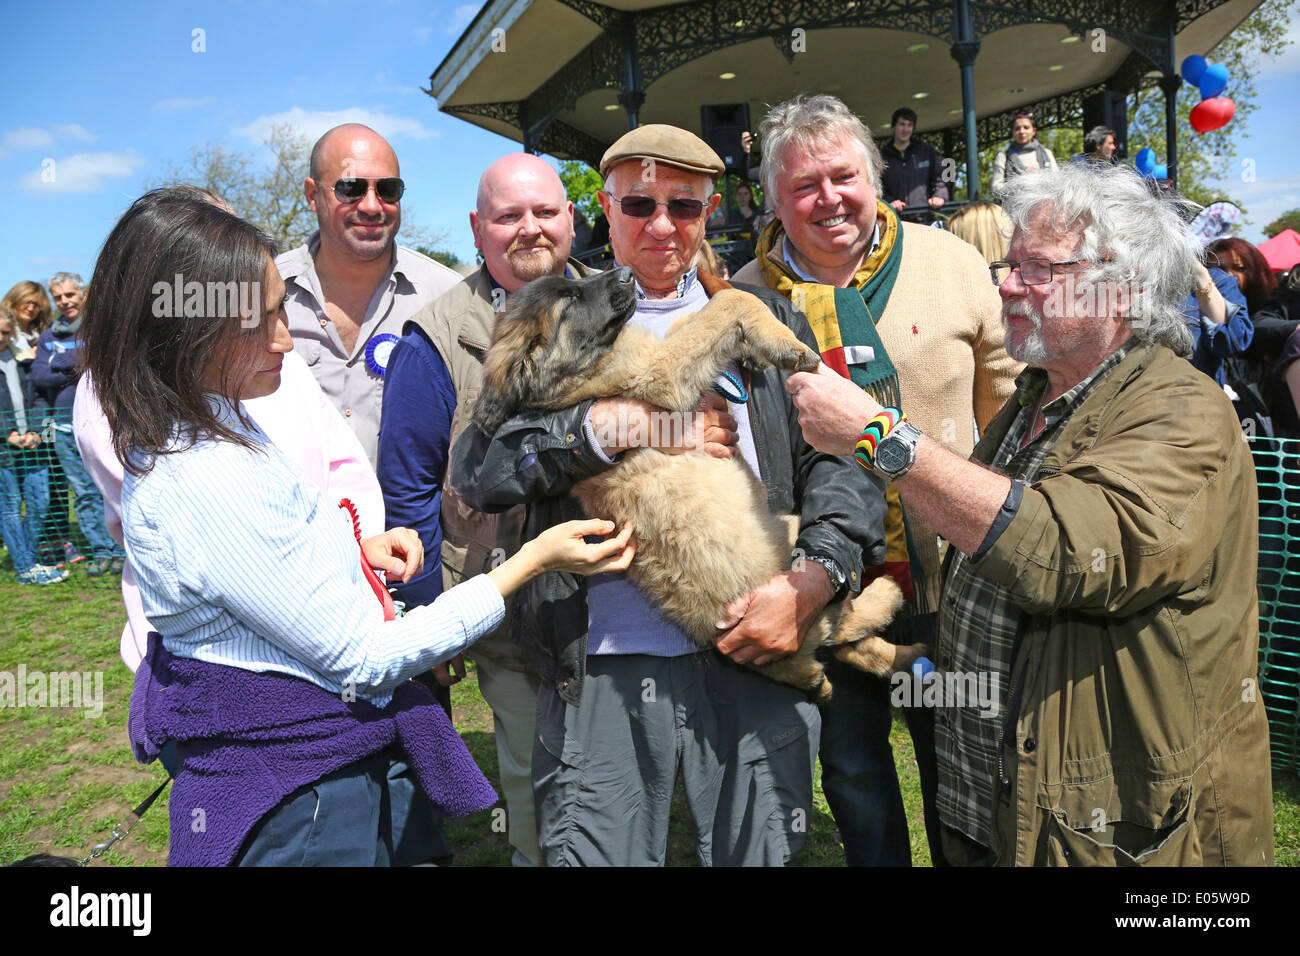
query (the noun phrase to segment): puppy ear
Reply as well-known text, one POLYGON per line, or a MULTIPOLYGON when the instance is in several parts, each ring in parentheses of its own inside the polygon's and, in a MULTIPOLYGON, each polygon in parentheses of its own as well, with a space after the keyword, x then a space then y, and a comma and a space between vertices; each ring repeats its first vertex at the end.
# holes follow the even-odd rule
POLYGON ((483 387, 476 402, 473 414, 473 423, 486 435, 494 434, 503 422, 521 409, 523 400, 522 376, 524 360, 519 354, 512 356, 494 349, 485 362, 483 387))
POLYGON ((512 305, 498 321, 493 340, 484 362, 483 386, 473 412, 473 422, 484 434, 493 434, 505 420, 529 407, 530 393, 535 386, 538 373, 533 355, 546 346, 553 314, 549 311, 531 314, 512 305))

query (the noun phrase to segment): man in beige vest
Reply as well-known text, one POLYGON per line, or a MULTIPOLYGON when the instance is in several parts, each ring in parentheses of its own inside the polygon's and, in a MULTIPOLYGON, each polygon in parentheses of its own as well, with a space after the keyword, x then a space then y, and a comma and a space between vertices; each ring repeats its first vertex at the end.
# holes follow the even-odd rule
MULTIPOLYGON (((445 482, 448 448, 469 422, 482 382, 482 360, 491 340, 497 315, 511 294, 533 279, 546 275, 588 276, 590 270, 568 258, 573 236, 573 208, 553 167, 531 154, 510 154, 492 163, 482 176, 470 222, 484 265, 409 320, 400 343, 393 350, 384 396, 378 470, 389 519, 418 530, 428 555, 441 554, 441 562, 427 561, 424 573, 396 591, 407 604, 427 604, 448 588, 498 564, 519 549, 524 507, 490 515, 469 509, 445 482)), ((508 636, 508 619, 494 634, 480 640, 469 653, 476 665, 479 688, 493 710, 502 787, 506 798, 509 835, 516 865, 540 864, 531 778, 531 754, 538 681, 508 636)), ((458 658, 437 672, 439 681, 448 686, 464 675, 458 658)))
MULTIPOLYGON (((973 424, 983 429, 1014 390, 1019 366, 1003 350, 999 299, 978 252, 944 231, 902 222, 880 199, 882 158, 864 124, 837 97, 799 97, 774 107, 763 120, 763 186, 778 219, 758 237, 757 258, 734 276, 737 283, 763 284, 786 296, 807 316, 826 364, 890 405, 900 400, 918 426, 965 458, 974 446, 973 424)), ((822 747, 823 785, 851 865, 909 865, 908 830, 889 741, 892 713, 889 684, 835 662, 830 667, 837 694, 823 713, 822 747)), ((936 532, 923 516, 909 513, 891 492, 886 563, 883 570, 896 576, 910 600, 888 636, 898 642, 933 641, 937 607, 939 562, 936 532)), ((910 706, 905 712, 915 745, 932 854, 938 864, 937 772, 934 761, 932 711, 910 706)))

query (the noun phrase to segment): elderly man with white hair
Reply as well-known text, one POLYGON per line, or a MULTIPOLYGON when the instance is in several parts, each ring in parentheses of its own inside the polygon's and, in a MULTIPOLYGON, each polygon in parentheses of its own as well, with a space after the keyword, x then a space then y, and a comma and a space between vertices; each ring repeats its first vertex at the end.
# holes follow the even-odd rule
POLYGON ((1184 359, 1192 345, 1178 310, 1196 263, 1195 247, 1174 200, 1153 196, 1135 173, 1077 164, 1017 180, 1005 190, 1004 207, 1016 225, 1007 260, 990 266, 1002 298, 1007 350, 1030 366, 968 461, 908 423, 904 409, 887 408, 825 368, 788 379, 806 439, 821 450, 849 455, 891 481, 907 507, 922 515, 951 543, 944 571, 934 693, 943 698, 937 731, 943 847, 950 863, 1010 865, 1259 865, 1273 862, 1268 727, 1257 689, 1256 489, 1252 463, 1230 401, 1184 359), (970 677, 995 679, 999 691, 993 719, 956 692, 970 677))

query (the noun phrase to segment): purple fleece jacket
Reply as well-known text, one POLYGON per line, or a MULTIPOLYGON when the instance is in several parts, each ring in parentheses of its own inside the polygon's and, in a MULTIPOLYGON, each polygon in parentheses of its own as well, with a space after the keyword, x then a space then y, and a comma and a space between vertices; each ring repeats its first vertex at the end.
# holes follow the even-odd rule
POLYGON ((398 686, 389 705, 381 710, 365 700, 349 702, 307 681, 283 674, 261 673, 179 657, 165 650, 160 635, 151 633, 147 656, 137 671, 130 703, 128 729, 136 759, 150 763, 169 740, 176 741, 181 764, 170 798, 170 866, 226 866, 233 863, 253 827, 291 792, 397 743, 436 810, 444 816, 461 816, 488 808, 498 799, 443 711, 426 688, 409 680, 398 686))

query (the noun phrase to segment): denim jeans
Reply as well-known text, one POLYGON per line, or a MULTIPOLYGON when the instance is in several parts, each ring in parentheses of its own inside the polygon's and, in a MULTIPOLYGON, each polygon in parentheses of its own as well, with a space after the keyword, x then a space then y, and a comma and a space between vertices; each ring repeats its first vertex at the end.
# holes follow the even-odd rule
POLYGON ((109 558, 125 556, 123 550, 109 535, 106 526, 102 495, 86 470, 72 434, 60 431, 55 431, 55 451, 75 497, 74 507, 80 531, 90 545, 94 558, 109 558))
MULTIPOLYGON (((827 673, 834 687, 832 699, 822 712, 822 787, 841 835, 849 866, 911 866, 908 826, 889 737, 893 718, 889 681, 857 670, 835 659, 827 663, 827 673)), ((934 865, 943 865, 937 810, 937 768, 934 745, 934 712, 926 707, 902 708, 913 742, 921 783, 926 829, 934 865)), ((915 618, 909 643, 915 639, 934 645, 937 614, 915 618)), ((890 632, 886 637, 897 641, 890 632)))
POLYGON ((49 499, 48 470, 34 452, 0 453, 7 461, 0 459, 0 533, 17 573, 29 571, 37 562, 37 552, 41 530, 49 499), (21 515, 24 498, 26 502, 26 516, 21 515))

